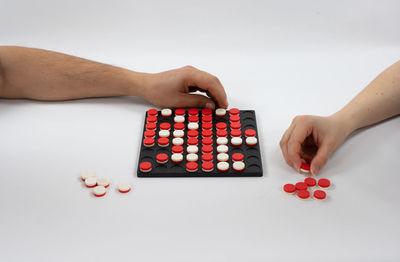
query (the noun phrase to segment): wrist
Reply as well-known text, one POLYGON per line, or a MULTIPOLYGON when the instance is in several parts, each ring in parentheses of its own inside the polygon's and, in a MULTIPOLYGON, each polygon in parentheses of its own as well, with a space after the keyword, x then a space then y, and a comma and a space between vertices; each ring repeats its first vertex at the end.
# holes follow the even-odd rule
POLYGON ((349 135, 357 129, 358 129, 357 124, 354 120, 349 113, 342 110, 341 110, 330 116, 330 118, 337 122, 339 126, 341 126, 347 137, 349 135))
POLYGON ((147 97, 150 74, 131 71, 129 71, 129 77, 128 92, 128 96, 133 96, 140 97, 144 99, 147 99, 147 97))

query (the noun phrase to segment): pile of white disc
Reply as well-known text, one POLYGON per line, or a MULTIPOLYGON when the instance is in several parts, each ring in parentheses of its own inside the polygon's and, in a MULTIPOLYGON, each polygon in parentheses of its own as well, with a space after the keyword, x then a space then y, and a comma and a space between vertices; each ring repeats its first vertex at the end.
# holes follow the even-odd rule
MULTIPOLYGON (((108 178, 97 178, 92 171, 85 171, 81 173, 81 179, 84 183, 86 187, 91 188, 92 188, 92 192, 94 196, 99 197, 105 196, 110 185, 110 182, 108 178)), ((121 183, 117 185, 118 191, 121 193, 128 193, 131 189, 131 185, 128 183, 121 183)))

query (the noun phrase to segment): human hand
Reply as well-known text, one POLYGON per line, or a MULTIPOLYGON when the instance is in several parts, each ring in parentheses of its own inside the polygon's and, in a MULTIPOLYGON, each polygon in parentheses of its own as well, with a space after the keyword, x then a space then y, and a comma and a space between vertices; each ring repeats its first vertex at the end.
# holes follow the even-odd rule
POLYGON ((351 129, 344 119, 335 115, 327 117, 311 116, 303 115, 305 116, 296 116, 289 127, 284 134, 280 142, 280 146, 284 157, 288 165, 293 167, 298 173, 302 162, 311 162, 310 168, 312 174, 316 174, 326 163, 329 157, 334 150, 341 145, 352 131, 351 129))
POLYGON ((206 72, 197 69, 191 66, 186 66, 181 68, 154 74, 146 74, 144 82, 144 86, 143 98, 144 98, 153 104, 162 107, 169 107, 173 108, 186 107, 203 107, 212 109, 219 108, 227 108, 228 104, 227 97, 224 89, 218 78, 206 72), (206 92, 207 96, 190 93, 196 91, 206 92))

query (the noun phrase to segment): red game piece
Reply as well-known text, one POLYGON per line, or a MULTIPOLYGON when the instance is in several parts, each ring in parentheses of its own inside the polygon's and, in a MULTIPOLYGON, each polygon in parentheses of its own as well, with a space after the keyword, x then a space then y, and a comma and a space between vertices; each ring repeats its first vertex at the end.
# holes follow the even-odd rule
POLYGON ((330 181, 327 179, 321 178, 323 179, 319 179, 318 182, 318 186, 324 188, 328 188, 330 185, 330 181))
POLYGON ((158 110, 156 109, 149 109, 147 112, 149 116, 157 116, 158 114, 158 110))
POLYGON ((202 129, 205 130, 211 130, 213 126, 212 127, 212 123, 207 122, 202 124, 202 129))
POLYGON ((212 117, 209 115, 204 115, 202 118, 202 123, 207 123, 212 122, 212 117))
POLYGON ((172 147, 172 152, 175 153, 182 153, 183 151, 183 147, 178 145, 176 145, 172 147))
POLYGON ((191 115, 191 117, 190 115, 188 119, 189 121, 190 122, 198 123, 199 119, 199 117, 195 115, 191 115))
POLYGON ((155 143, 154 139, 150 137, 147 137, 143 139, 143 145, 147 147, 152 147, 155 143))
POLYGON ((231 108, 229 111, 230 115, 238 115, 240 112, 240 110, 236 108, 231 108))
POLYGON ((181 116, 185 115, 185 109, 175 109, 175 115, 183 115, 181 116))
POLYGON ((168 155, 164 153, 159 153, 156 157, 156 159, 158 163, 163 164, 167 162, 168 160, 168 155))
POLYGON ((241 130, 237 129, 231 130, 231 133, 230 133, 232 137, 240 137, 242 134, 241 130))
POLYGON ((169 145, 169 139, 164 137, 162 137, 158 139, 158 145, 161 147, 165 147, 169 145))
POLYGON ((231 115, 229 119, 230 119, 230 122, 239 122, 240 120, 240 119, 239 115, 231 115))
POLYGON ((202 147, 202 152, 205 153, 209 153, 213 152, 213 147, 209 145, 206 145, 202 147))
POLYGON ((283 190, 287 193, 291 194, 295 193, 296 189, 295 185, 291 184, 285 184, 283 188, 283 190))
POLYGON ((256 131, 252 129, 247 129, 245 132, 245 136, 248 137, 254 137, 256 135, 256 131))
POLYGON ((151 137, 152 139, 155 135, 155 131, 153 130, 148 130, 144 132, 144 136, 147 137, 151 137))
POLYGON ((203 162, 202 165, 202 170, 205 172, 209 172, 213 170, 214 166, 212 162, 203 162))
POLYGON ((185 124, 183 123, 175 123, 174 125, 174 129, 177 130, 183 130, 185 128, 185 124))
POLYGON ((160 129, 165 130, 170 130, 171 126, 169 123, 165 122, 160 124, 160 129))
POLYGON ((202 145, 212 145, 213 141, 213 139, 208 137, 204 138, 202 140, 202 145))
POLYGON ((213 160, 213 154, 207 153, 206 154, 202 154, 202 161, 208 162, 213 160))
POLYGON ((203 138, 210 137, 212 136, 213 132, 210 130, 203 130, 202 132, 202 136, 203 138))
POLYGON ((211 115, 212 114, 212 110, 207 108, 203 109, 202 108, 202 113, 204 116, 207 115, 211 115))
POLYGON ((186 166, 186 170, 190 172, 196 172, 198 170, 198 166, 197 162, 194 162, 190 161, 192 162, 187 162, 186 166))
POLYGON ((155 130, 156 128, 156 124, 154 123, 147 123, 145 127, 147 131, 148 130, 155 130))
POLYGON ((193 137, 187 139, 187 144, 190 145, 197 145, 198 143, 198 139, 193 137))
POLYGON ((145 172, 150 172, 152 168, 152 164, 149 162, 141 162, 139 166, 140 171, 145 172))
POLYGON ((196 130, 189 130, 187 133, 188 137, 197 137, 198 135, 198 131, 196 130))
POLYGON ((308 199, 310 196, 310 192, 307 190, 298 190, 297 192, 297 196, 302 199, 308 199))
POLYGON ((243 161, 244 159, 244 155, 240 153, 234 153, 232 156, 232 160, 235 161, 243 161))
POLYGON ((228 133, 227 132, 226 130, 219 130, 216 132, 218 138, 219 137, 226 137, 228 133))
POLYGON ((310 165, 307 163, 303 162, 301 165, 300 170, 301 172, 306 173, 310 173, 310 165))
POLYGON ((153 116, 149 116, 146 118, 146 122, 149 123, 156 123, 157 121, 157 117, 153 116))
POLYGON ((295 184, 297 190, 306 190, 307 188, 307 184, 303 182, 299 182, 295 184))
POLYGON ((315 198, 319 200, 322 200, 326 198, 326 193, 322 190, 316 190, 316 192, 315 190, 313 194, 314 198, 315 198))
POLYGON ((188 114, 191 116, 197 116, 199 112, 199 110, 195 108, 192 108, 188 110, 188 114))
POLYGON ((216 123, 216 129, 219 130, 226 130, 227 126, 227 124, 223 122, 220 122, 216 123))
POLYGON ((231 122, 230 125, 231 130, 236 129, 241 129, 241 123, 239 122, 231 122))
POLYGON ((308 187, 312 187, 316 185, 316 179, 309 177, 308 177, 304 179, 304 181, 307 185, 308 187))

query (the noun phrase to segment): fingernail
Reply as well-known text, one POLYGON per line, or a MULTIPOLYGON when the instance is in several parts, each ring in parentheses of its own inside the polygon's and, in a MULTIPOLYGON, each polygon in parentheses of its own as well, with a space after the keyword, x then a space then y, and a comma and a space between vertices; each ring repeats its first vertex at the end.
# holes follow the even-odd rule
POLYGON ((205 107, 209 109, 215 109, 215 107, 214 103, 206 103, 205 107))
POLYGON ((299 168, 296 162, 293 162, 293 168, 298 172, 299 172, 299 168))
POLYGON ((314 176, 320 169, 318 165, 314 165, 311 171, 314 176))

